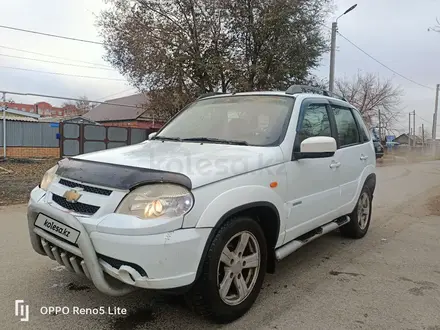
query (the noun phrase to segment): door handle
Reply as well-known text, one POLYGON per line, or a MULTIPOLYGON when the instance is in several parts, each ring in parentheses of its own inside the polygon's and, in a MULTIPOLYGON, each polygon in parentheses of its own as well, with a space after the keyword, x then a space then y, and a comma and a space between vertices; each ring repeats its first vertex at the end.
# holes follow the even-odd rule
POLYGON ((328 166, 332 169, 339 168, 341 165, 341 163, 339 162, 333 162, 328 166))
POLYGON ((361 153, 360 160, 364 161, 363 160, 369 159, 368 158, 368 156, 366 156, 362 154, 361 153))

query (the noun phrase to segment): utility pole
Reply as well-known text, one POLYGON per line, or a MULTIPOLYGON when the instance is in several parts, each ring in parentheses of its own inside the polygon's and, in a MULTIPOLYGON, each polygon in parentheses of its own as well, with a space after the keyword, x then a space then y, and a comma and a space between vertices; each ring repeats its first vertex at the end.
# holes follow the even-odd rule
POLYGON ((329 91, 332 93, 334 90, 334 83, 335 63, 335 59, 336 41, 337 25, 337 21, 333 22, 332 21, 331 40, 330 61, 329 85, 329 91))
POLYGON ((422 122, 422 148, 424 148, 424 125, 422 122))
POLYGON ((416 133, 415 118, 415 109, 413 112, 413 146, 416 147, 416 133))
POLYGON ((409 129, 408 133, 409 131, 408 136, 408 146, 410 150, 411 146, 411 113, 409 113, 409 129))
POLYGON ((436 134, 437 118, 438 102, 439 94, 440 84, 437 84, 436 87, 435 107, 434 111, 433 120, 432 134, 433 148, 433 153, 435 157, 436 155, 436 134))
POLYGON ((6 159, 6 93, 4 92, 2 93, 3 111, 3 155, 5 161, 6 159))
POLYGON ((382 143, 382 139, 381 141, 382 136, 381 127, 381 113, 379 108, 378 113, 378 127, 379 125, 378 129, 379 133, 378 131, 379 135, 379 143, 382 143))
POLYGON ((337 23, 338 19, 342 16, 348 13, 354 9, 356 8, 357 4, 355 4, 348 9, 342 14, 333 22, 332 23, 331 41, 330 62, 329 83, 329 90, 332 94, 334 90, 334 85, 335 65, 335 57, 336 45, 337 23))

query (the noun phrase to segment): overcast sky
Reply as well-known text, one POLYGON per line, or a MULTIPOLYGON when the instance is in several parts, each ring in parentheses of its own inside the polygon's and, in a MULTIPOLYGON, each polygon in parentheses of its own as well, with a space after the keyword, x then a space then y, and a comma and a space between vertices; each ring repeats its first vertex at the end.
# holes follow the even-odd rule
MULTIPOLYGON (((356 9, 338 20, 339 32, 377 59, 401 74, 421 84, 432 87, 432 89, 421 87, 394 74, 364 54, 340 37, 337 41, 336 68, 336 77, 351 77, 359 71, 378 73, 382 79, 392 78, 395 84, 401 86, 405 93, 402 99, 402 120, 398 127, 403 133, 408 130, 408 111, 416 110, 416 128, 423 123, 431 129, 435 95, 435 85, 440 82, 440 33, 426 31, 435 23, 436 16, 440 17, 440 0, 411 1, 407 0, 336 0, 336 16, 355 3, 359 4, 356 9)), ((54 75, 15 70, 6 67, 11 67, 76 75, 101 77, 112 79, 124 79, 116 71, 60 65, 0 56, 0 90, 36 93, 76 97, 84 95, 93 100, 101 100, 110 95, 117 97, 128 95, 134 91, 126 81, 106 80, 54 75)), ((90 40, 100 41, 95 25, 95 17, 105 6, 102 0, 17 0, 13 1, 1 0, 1 25, 10 26, 90 40)), ((102 58, 104 54, 102 46, 42 36, 0 28, 0 54, 40 59, 89 66, 89 64, 45 57, 9 49, 2 47, 8 47, 100 64, 109 65, 102 58)), ((327 54, 322 60, 322 65, 315 73, 324 78, 328 77, 329 59, 327 54)), ((32 97, 20 97, 14 96, 14 100, 30 103, 40 100, 32 97)), ((59 105, 62 101, 45 99, 52 104, 59 105)), ((334 17, 329 17, 329 28, 334 17)))

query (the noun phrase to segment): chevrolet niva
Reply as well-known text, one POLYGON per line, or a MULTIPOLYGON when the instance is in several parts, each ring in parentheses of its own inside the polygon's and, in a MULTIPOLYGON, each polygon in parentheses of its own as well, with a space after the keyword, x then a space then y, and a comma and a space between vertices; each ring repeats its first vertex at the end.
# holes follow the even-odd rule
POLYGON ((217 322, 230 322, 245 314, 257 299, 266 272, 274 273, 276 263, 312 240, 338 228, 343 235, 352 238, 362 238, 369 229, 376 178, 376 160, 373 142, 358 110, 343 99, 327 92, 306 86, 294 85, 285 92, 256 92, 204 95, 181 111, 161 129, 139 144, 65 158, 45 173, 40 185, 32 190, 28 207, 28 223, 31 242, 35 251, 56 261, 70 271, 87 276, 102 293, 119 297, 140 288, 183 294, 193 309, 217 322))

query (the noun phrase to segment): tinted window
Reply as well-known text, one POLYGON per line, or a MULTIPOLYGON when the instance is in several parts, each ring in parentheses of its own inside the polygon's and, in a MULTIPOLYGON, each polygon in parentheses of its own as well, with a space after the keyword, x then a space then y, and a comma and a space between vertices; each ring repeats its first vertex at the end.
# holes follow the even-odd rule
POLYGON ((295 99, 291 97, 279 96, 269 96, 254 95, 250 96, 233 96, 204 99, 197 101, 183 111, 163 128, 156 138, 167 137, 185 139, 203 138, 222 139, 232 141, 245 141, 251 145, 265 146, 279 143, 284 128, 288 122, 295 99))
POLYGON ((310 137, 321 136, 332 136, 331 132, 330 123, 327 111, 327 108, 325 104, 310 104, 304 111, 304 113, 299 132, 298 133, 298 141, 297 145, 299 146, 301 142, 305 139, 310 137))
POLYGON ((358 111, 354 110, 353 109, 353 113, 358 123, 358 127, 360 128, 361 137, 364 143, 370 141, 370 135, 368 130, 364 122, 362 117, 358 111))
POLYGON ((336 106, 332 106, 335 118, 337 130, 338 130, 338 135, 339 143, 340 147, 359 143, 359 135, 356 123, 352 113, 350 109, 336 106))

